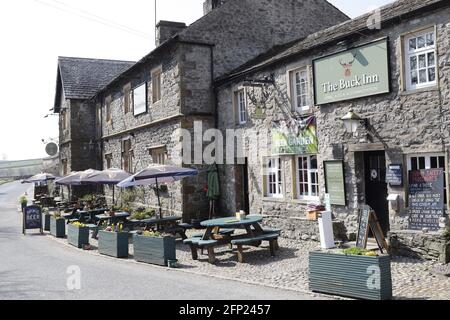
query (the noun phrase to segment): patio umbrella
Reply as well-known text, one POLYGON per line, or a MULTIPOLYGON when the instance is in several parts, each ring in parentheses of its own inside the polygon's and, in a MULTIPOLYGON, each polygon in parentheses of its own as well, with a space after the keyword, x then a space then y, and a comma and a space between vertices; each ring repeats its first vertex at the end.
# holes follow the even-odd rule
POLYGON ((131 176, 131 174, 123 170, 114 168, 110 168, 99 172, 94 172, 88 175, 84 182, 89 183, 107 185, 113 185, 113 205, 115 202, 115 185, 122 181, 131 176))
POLYGON ((47 173, 40 173, 28 179, 22 181, 22 183, 33 183, 46 182, 48 181, 57 179, 57 177, 51 174, 47 173))
POLYGON ((126 188, 136 186, 155 185, 158 199, 159 213, 160 218, 162 218, 162 211, 159 190, 159 183, 169 183, 177 181, 189 176, 194 176, 198 175, 198 170, 173 166, 163 165, 151 165, 145 169, 126 179, 117 185, 122 188, 126 188))
POLYGON ((69 201, 70 199, 70 187, 73 186, 79 186, 84 185, 95 184, 88 181, 87 182, 87 177, 92 174, 100 172, 100 171, 92 169, 90 169, 83 171, 73 172, 66 176, 60 179, 55 180, 56 185, 60 185, 67 186, 69 190, 69 201))
POLYGON ((209 171, 208 175, 208 179, 207 196, 210 202, 210 220, 212 217, 212 215, 215 215, 215 203, 217 199, 218 199, 220 195, 220 191, 218 173, 217 168, 213 168, 209 171))

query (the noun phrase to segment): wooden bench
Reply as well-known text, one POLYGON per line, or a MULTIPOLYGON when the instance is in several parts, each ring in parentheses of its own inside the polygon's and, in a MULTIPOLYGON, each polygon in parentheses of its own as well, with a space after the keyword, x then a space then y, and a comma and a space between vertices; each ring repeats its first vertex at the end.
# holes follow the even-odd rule
POLYGON ((217 246, 218 242, 217 240, 203 240, 200 238, 190 238, 184 240, 183 243, 191 245, 190 246, 193 260, 198 260, 198 249, 207 249, 209 262, 212 264, 214 264, 216 260, 215 258, 214 247, 217 246))
POLYGON ((246 245, 251 245, 255 243, 257 243, 261 241, 268 241, 270 245, 270 250, 271 256, 275 256, 275 253, 278 247, 277 242, 279 235, 280 234, 274 233, 271 234, 264 234, 259 236, 243 238, 239 239, 235 239, 231 241, 232 245, 236 245, 238 250, 238 260, 241 264, 242 263, 244 262, 243 253, 243 246, 246 245))

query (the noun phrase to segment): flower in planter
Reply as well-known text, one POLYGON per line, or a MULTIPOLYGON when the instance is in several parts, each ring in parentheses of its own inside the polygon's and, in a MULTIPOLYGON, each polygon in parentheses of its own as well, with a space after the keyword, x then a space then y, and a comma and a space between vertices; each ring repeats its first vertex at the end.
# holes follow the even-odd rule
POLYGON ((152 231, 138 231, 138 235, 146 237, 161 238, 168 236, 172 236, 173 235, 158 232, 156 231, 150 230, 152 231))
POLYGON ((352 247, 354 248, 350 248, 343 250, 343 253, 347 255, 352 255, 367 256, 371 256, 376 257, 379 255, 374 251, 372 251, 363 249, 356 247, 352 247))
POLYGON ((75 222, 71 223, 71 225, 81 228, 87 227, 86 226, 86 225, 80 222, 75 222))

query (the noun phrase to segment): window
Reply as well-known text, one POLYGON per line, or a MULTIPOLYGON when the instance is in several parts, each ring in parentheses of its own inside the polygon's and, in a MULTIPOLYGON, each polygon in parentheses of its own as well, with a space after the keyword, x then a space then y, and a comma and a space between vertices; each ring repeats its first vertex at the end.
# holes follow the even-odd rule
POLYGON ((111 108, 112 97, 110 96, 108 96, 105 100, 106 118, 106 122, 111 122, 112 119, 111 108))
POLYGON ((152 102, 155 103, 161 100, 161 78, 162 70, 160 69, 158 69, 153 71, 151 76, 152 80, 152 102))
POLYGON ((124 101, 123 100, 124 105, 123 106, 124 110, 124 114, 126 114, 130 112, 131 110, 131 102, 132 98, 131 93, 131 84, 127 84, 123 89, 124 101))
POLYGON ((281 158, 268 158, 267 161, 266 174, 266 178, 267 196, 273 198, 282 198, 283 196, 282 177, 282 173, 281 158))
POLYGON ((319 197, 319 183, 318 166, 317 155, 308 155, 306 156, 299 156, 296 158, 297 184, 297 188, 298 198, 301 200, 317 200, 319 197))
POLYGON ((68 128, 68 114, 67 110, 63 110, 61 113, 61 118, 62 130, 67 130, 68 128))
POLYGON ((431 169, 444 169, 444 200, 447 204, 447 187, 446 180, 447 178, 445 160, 445 154, 424 154, 422 155, 414 155, 408 156, 408 174, 410 170, 411 171, 431 169))
POLYGON ((125 140, 123 141, 122 142, 122 169, 127 172, 132 172, 132 164, 133 152, 131 148, 131 140, 125 140))
POLYGON ((147 112, 147 87, 146 82, 133 90, 133 105, 134 115, 136 116, 144 113, 147 112))
POLYGON ((436 55, 435 34, 434 30, 428 30, 419 34, 415 34, 411 36, 405 37, 405 57, 407 90, 414 90, 435 85, 437 83, 436 78, 436 55))
POLYGON ((63 159, 62 162, 62 175, 65 176, 68 174, 68 161, 67 159, 63 159))
POLYGON ((293 71, 291 74, 291 83, 292 101, 295 111, 300 112, 306 112, 310 110, 309 81, 308 70, 307 68, 303 68, 293 71))
POLYGON ((243 124, 247 123, 248 116, 247 115, 247 104, 245 92, 245 88, 236 92, 235 93, 235 103, 236 107, 237 117, 238 124, 243 124))
POLYGON ((112 154, 107 154, 106 156, 105 154, 106 165, 106 169, 108 169, 112 168, 112 154))
POLYGON ((156 164, 164 165, 166 164, 167 154, 167 150, 165 146, 163 147, 159 147, 150 149, 150 154, 152 158, 153 163, 156 164))

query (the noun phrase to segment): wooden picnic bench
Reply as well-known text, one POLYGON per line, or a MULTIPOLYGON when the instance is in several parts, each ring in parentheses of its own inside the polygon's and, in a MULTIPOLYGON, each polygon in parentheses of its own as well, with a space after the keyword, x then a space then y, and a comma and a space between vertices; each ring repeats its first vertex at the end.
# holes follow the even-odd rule
POLYGON ((275 256, 276 251, 278 247, 277 242, 279 235, 280 234, 274 233, 268 233, 270 234, 265 234, 257 236, 240 238, 238 239, 233 239, 231 242, 232 245, 236 245, 237 246, 238 256, 238 260, 241 264, 242 263, 244 262, 243 251, 243 246, 246 245, 258 245, 262 241, 268 241, 270 246, 270 250, 271 256, 275 256))
POLYGON ((214 247, 217 246, 218 242, 217 240, 203 240, 200 238, 189 238, 191 239, 186 239, 182 242, 190 245, 193 260, 198 260, 198 249, 207 249, 208 253, 208 259, 211 264, 214 264, 216 260, 215 257, 214 247))

